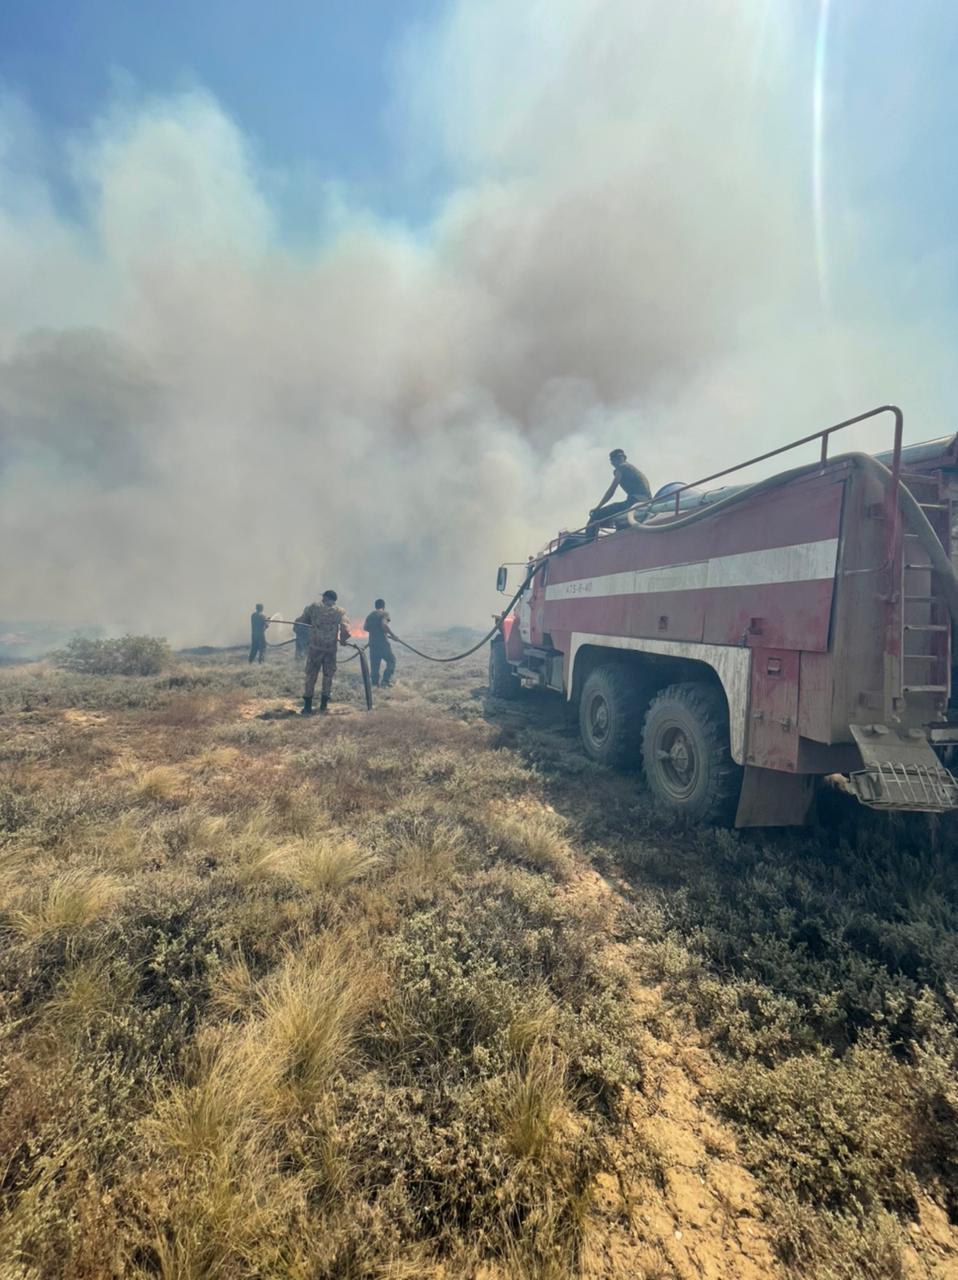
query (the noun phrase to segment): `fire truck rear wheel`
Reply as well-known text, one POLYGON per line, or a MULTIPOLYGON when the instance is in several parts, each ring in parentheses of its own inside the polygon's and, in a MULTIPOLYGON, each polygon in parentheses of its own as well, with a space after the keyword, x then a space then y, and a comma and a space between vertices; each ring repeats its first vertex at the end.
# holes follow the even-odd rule
POLYGON ((580 735, 585 751, 593 760, 605 765, 624 765, 637 755, 643 712, 648 702, 648 690, 636 673, 625 665, 607 663, 594 669, 585 680, 579 702, 579 719, 580 735))
POLYGON ((503 640, 495 640, 490 644, 489 667, 489 691, 492 696, 503 699, 515 699, 521 690, 520 682, 506 656, 503 640))
POLYGON ((669 810, 697 822, 716 824, 730 823, 733 819, 742 781, 742 770, 731 758, 727 704, 722 691, 706 683, 688 682, 669 686, 658 693, 649 706, 642 733, 642 756, 647 782, 654 796, 669 810))

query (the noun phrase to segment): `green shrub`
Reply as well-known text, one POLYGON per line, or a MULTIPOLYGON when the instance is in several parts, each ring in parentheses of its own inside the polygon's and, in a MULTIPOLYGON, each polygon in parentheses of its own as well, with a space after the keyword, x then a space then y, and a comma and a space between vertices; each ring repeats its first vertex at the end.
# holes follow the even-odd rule
POLYGON ((165 639, 155 637, 127 635, 117 639, 96 640, 78 636, 70 640, 66 647, 53 655, 54 663, 67 670, 92 675, 152 675, 160 672, 169 665, 172 653, 165 639))

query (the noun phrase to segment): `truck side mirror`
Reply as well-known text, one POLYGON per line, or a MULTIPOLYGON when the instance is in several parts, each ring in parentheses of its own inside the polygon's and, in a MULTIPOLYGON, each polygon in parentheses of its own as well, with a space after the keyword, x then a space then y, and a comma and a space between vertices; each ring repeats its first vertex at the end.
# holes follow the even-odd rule
POLYGON ((499 567, 497 572, 496 587, 497 592, 504 593, 506 590, 508 578, 508 568, 504 565, 499 567))

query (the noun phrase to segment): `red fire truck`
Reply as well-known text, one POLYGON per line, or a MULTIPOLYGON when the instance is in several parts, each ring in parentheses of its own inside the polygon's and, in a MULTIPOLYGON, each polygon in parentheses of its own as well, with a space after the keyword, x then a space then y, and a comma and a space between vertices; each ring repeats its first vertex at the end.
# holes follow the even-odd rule
MULTIPOLYGON (((817 778, 841 773, 862 803, 876 808, 942 812, 958 807, 958 785, 944 762, 958 740, 958 711, 950 709, 952 619, 958 617, 958 580, 950 559, 952 508, 958 509, 958 436, 903 449, 901 410, 885 405, 635 507, 608 529, 587 528, 560 535, 524 567, 524 584, 501 620, 490 654, 490 687, 495 696, 512 697, 533 686, 557 691, 577 706, 582 745, 595 761, 611 764, 640 760, 650 791, 664 807, 698 821, 752 826, 795 825, 806 821, 817 778), (894 418, 893 448, 887 454, 828 454, 833 433, 884 413, 894 418), (707 486, 802 445, 816 448, 817 460, 751 484, 707 486)), ((497 586, 505 591, 507 567, 501 567, 497 586)))

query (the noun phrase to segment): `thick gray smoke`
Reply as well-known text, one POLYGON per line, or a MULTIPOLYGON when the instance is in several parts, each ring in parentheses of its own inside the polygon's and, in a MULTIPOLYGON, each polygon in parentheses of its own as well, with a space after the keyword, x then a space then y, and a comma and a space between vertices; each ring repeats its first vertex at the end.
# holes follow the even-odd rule
POLYGON ((216 101, 201 92, 119 106, 66 151, 85 203, 82 217, 62 215, 31 163, 41 148, 22 109, 0 111, 0 519, 3 547, 2 617, 77 620, 166 634, 179 644, 240 640, 254 600, 286 613, 329 584, 359 617, 383 593, 399 625, 485 624, 498 600, 491 588, 497 562, 524 558, 560 527, 578 524, 606 486, 608 448, 621 444, 657 483, 690 478, 894 396, 907 404, 912 438, 941 434, 954 333, 912 258, 900 262, 845 189, 826 219, 813 194, 829 176, 827 157, 814 160, 813 32, 767 8, 632 0, 461 3, 437 30, 411 39, 400 60, 394 126, 412 164, 441 165, 453 188, 428 230, 411 234, 341 200, 318 212, 315 245, 287 244, 250 145, 216 101))

